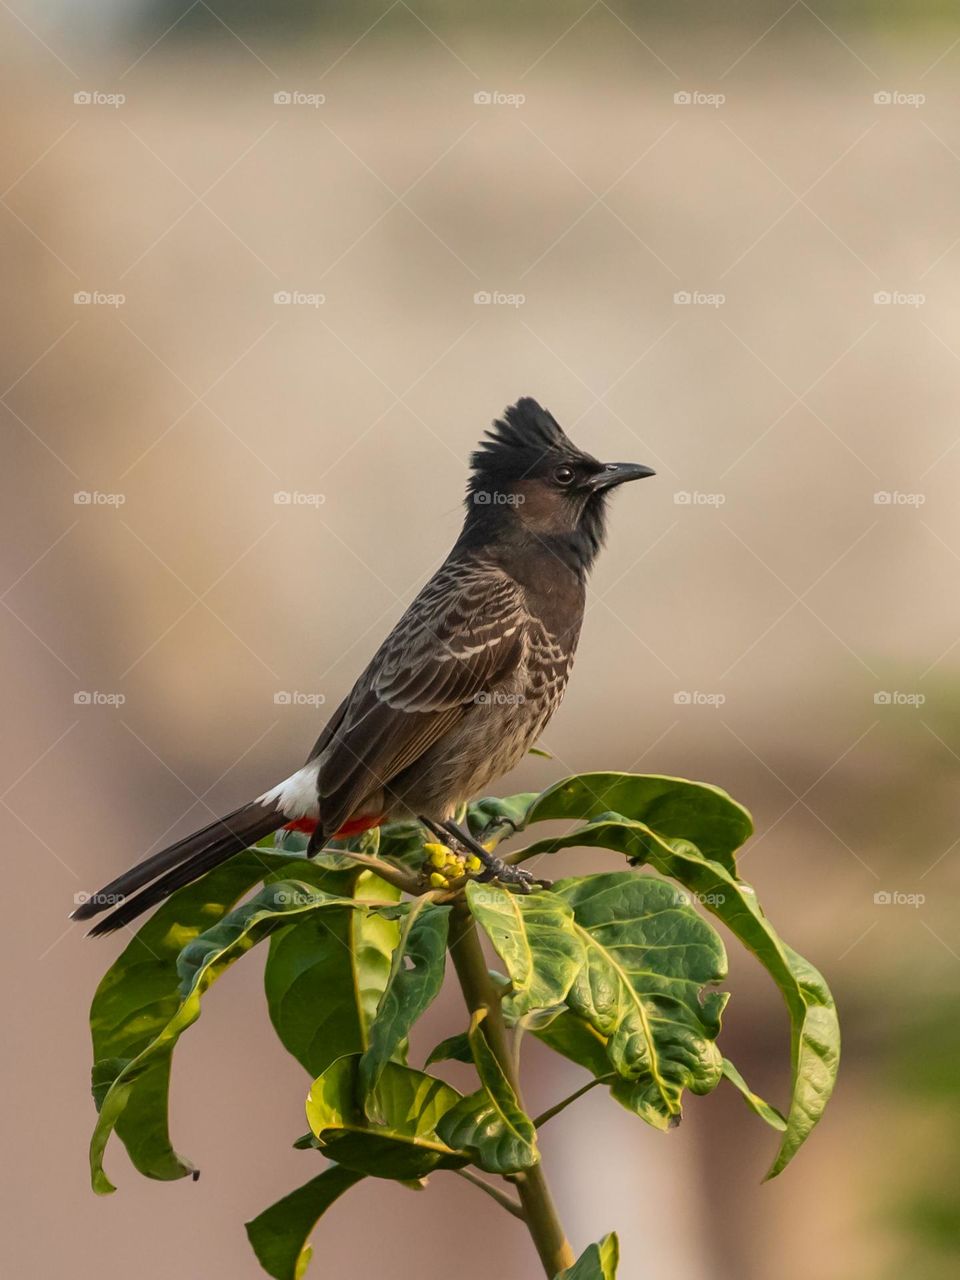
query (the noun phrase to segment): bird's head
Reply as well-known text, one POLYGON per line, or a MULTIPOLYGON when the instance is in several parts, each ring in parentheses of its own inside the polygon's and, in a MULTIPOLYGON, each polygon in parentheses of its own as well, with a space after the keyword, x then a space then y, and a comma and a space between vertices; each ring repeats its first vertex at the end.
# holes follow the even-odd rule
POLYGON ((543 544, 579 569, 588 570, 603 542, 606 498, 621 483, 655 474, 650 467, 632 463, 603 463, 573 445, 552 415, 527 396, 506 410, 471 456, 471 471, 466 498, 467 514, 464 533, 471 541, 484 540, 484 535, 526 538, 543 544))

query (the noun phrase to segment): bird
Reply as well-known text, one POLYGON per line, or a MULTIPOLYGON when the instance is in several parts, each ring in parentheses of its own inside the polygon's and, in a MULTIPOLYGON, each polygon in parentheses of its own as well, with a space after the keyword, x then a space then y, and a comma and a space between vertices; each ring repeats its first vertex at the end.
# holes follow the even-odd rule
POLYGON ((552 414, 531 397, 522 397, 495 420, 471 456, 462 529, 450 553, 407 608, 325 726, 302 767, 249 802, 133 866, 86 899, 71 915, 81 921, 109 911, 90 932, 99 936, 123 927, 181 888, 273 832, 288 829, 309 832, 308 857, 332 838, 347 838, 392 821, 416 819, 436 839, 481 858, 482 876, 524 893, 537 886, 531 875, 487 851, 455 818, 462 806, 519 763, 536 741, 563 699, 580 635, 588 577, 605 540, 608 496, 619 485, 656 474, 651 467, 633 463, 603 463, 573 444, 552 414))

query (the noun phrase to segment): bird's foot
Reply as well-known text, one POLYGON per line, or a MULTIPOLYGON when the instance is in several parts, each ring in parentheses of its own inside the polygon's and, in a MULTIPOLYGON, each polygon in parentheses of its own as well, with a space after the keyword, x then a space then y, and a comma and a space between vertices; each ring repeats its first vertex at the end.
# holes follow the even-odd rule
POLYGON ((494 855, 490 855, 490 859, 482 873, 476 877, 478 881, 484 883, 496 880, 502 884, 515 887, 519 893, 527 894, 536 888, 548 888, 551 882, 536 878, 529 872, 523 869, 509 864, 494 855))

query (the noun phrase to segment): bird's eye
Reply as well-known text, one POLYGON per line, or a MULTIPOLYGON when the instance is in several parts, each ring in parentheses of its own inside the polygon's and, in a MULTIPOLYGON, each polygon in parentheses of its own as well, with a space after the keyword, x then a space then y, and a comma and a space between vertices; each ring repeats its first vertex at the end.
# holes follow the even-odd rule
POLYGON ((575 473, 572 467, 563 464, 554 471, 554 478, 557 483, 564 486, 571 484, 575 478, 575 473))

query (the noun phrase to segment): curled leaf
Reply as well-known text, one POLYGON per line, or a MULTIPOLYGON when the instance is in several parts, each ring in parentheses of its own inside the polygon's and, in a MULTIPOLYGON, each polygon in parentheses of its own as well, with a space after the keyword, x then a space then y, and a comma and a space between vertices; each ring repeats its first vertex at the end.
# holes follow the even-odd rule
POLYGON ((421 897, 410 906, 404 921, 399 942, 394 952, 389 976, 374 1018, 369 1027, 369 1042, 359 1062, 359 1084, 370 1118, 381 1119, 376 1110, 376 1088, 385 1065, 393 1056, 416 1020, 429 1006, 439 993, 444 977, 450 908, 436 905, 421 897))
MULTIPOLYGON (((284 880, 269 885, 248 902, 223 917, 217 924, 187 943, 176 959, 176 971, 181 983, 179 999, 162 1002, 164 1020, 152 1019, 148 1038, 135 1055, 122 1060, 123 1065, 109 1082, 100 1075, 97 1082, 102 1101, 90 1148, 91 1175, 94 1189, 102 1194, 115 1190, 103 1171, 103 1154, 110 1135, 122 1121, 129 1105, 137 1105, 137 1126, 144 1126, 139 1141, 145 1144, 145 1159, 156 1160, 162 1176, 175 1177, 191 1172, 191 1166, 173 1156, 178 1165, 171 1168, 171 1153, 166 1135, 166 1110, 171 1056, 180 1035, 200 1016, 202 995, 225 969, 271 931, 295 917, 336 904, 358 907, 354 900, 335 897, 302 882, 284 880), (165 1144, 154 1156, 148 1140, 157 1135, 165 1144)), ((196 891, 201 894, 210 887, 201 880, 196 891)))
POLYGON ((481 1030, 487 1011, 482 1009, 474 1012, 468 1034, 473 1060, 481 1081, 481 1089, 464 1098, 443 1117, 437 1130, 450 1146, 469 1151, 477 1164, 486 1171, 501 1174, 521 1171, 537 1163, 539 1159, 533 1122, 521 1108, 515 1093, 481 1030))
POLYGON ((383 1123, 371 1123, 358 1101, 359 1054, 338 1059, 312 1084, 306 1106, 308 1122, 320 1148, 332 1159, 360 1173, 401 1181, 420 1179, 437 1167, 454 1168, 469 1162, 469 1154, 454 1147, 441 1136, 440 1127, 445 1116, 461 1101, 463 1095, 442 1081, 393 1061, 386 1063, 378 1081, 375 1094, 376 1110, 383 1123))
POLYGON ((721 1056, 715 1042, 726 995, 704 989, 726 975, 726 957, 720 937, 667 883, 626 872, 596 875, 558 882, 554 891, 573 908, 575 925, 583 940, 587 959, 566 1000, 573 1011, 606 1039, 606 1056, 621 1079, 614 1087, 615 1096, 653 1126, 663 1129, 677 1122, 681 1114, 683 1089, 702 1094, 716 1087, 721 1075, 721 1056))
POLYGON ((619 1243, 615 1233, 609 1233, 603 1240, 588 1247, 573 1266, 566 1269, 557 1276, 555 1280, 616 1280, 616 1273, 619 1262, 619 1243))
POLYGON ((545 890, 529 895, 514 894, 492 884, 469 881, 466 887, 466 896, 471 912, 484 929, 507 969, 512 985, 505 1012, 513 1019, 562 1003, 584 962, 585 952, 583 942, 575 929, 572 908, 562 897, 545 890))

